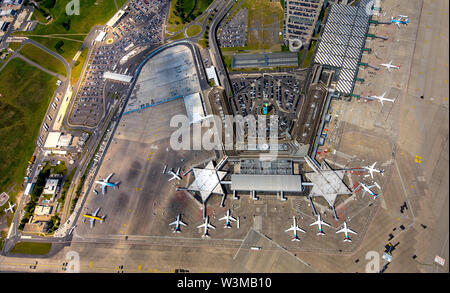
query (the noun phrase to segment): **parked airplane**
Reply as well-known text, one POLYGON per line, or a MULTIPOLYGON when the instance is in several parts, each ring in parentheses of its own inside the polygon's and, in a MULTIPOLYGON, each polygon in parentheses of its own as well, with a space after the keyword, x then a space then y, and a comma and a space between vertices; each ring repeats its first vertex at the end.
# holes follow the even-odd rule
POLYGON ((384 176, 383 173, 384 175, 384 170, 380 170, 375 168, 375 166, 377 162, 374 162, 376 163, 372 163, 374 164, 370 166, 364 166, 364 169, 368 170, 370 172, 370 176, 372 177, 373 180, 373 172, 375 172, 379 173, 384 176))
POLYGON ((370 192, 369 193, 375 200, 378 196, 379 195, 375 193, 370 190, 370 188, 377 186, 375 184, 370 186, 365 185, 365 184, 360 182, 359 187, 360 185, 363 189, 363 191, 362 196, 363 198, 366 193, 366 192, 370 192))
POLYGON ((174 233, 179 233, 181 232, 180 225, 186 226, 188 225, 181 220, 181 214, 178 214, 176 219, 177 220, 169 224, 169 226, 172 225, 176 225, 175 228, 174 233))
POLYGON ((403 20, 401 19, 404 17, 400 17, 400 19, 395 19, 393 16, 391 19, 391 23, 395 23, 398 27, 399 28, 401 28, 400 24, 408 25, 409 23, 409 19, 403 20))
POLYGON ((170 181, 174 179, 180 180, 182 179, 180 175, 179 174, 180 169, 179 167, 176 173, 172 170, 174 169, 169 170, 168 173, 168 174, 172 175, 172 179, 171 177, 168 181, 170 181))
POLYGON ((210 237, 208 233, 208 228, 216 229, 215 228, 215 227, 209 223, 209 216, 206 216, 205 218, 205 222, 201 225, 200 225, 196 228, 200 228, 204 227, 204 235, 203 233, 202 237, 210 237))
POLYGON ((391 68, 397 69, 401 69, 399 68, 402 66, 392 65, 393 60, 392 59, 389 63, 385 64, 379 64, 382 66, 387 67, 388 71, 391 72, 391 68))
POLYGON ((8 202, 9 206, 10 207, 3 210, 6 212, 10 211, 12 213, 15 211, 13 209, 16 204, 11 205, 11 202, 8 202))
POLYGON ((101 186, 103 196, 106 192, 106 187, 113 187, 115 190, 118 185, 119 182, 114 183, 110 182, 109 181, 111 177, 112 177, 114 173, 111 173, 107 178, 103 180, 99 180, 95 181, 96 184, 100 184, 101 186))
POLYGON ((354 231, 347 227, 347 225, 345 221, 344 222, 344 228, 341 228, 343 229, 337 231, 336 233, 345 233, 345 237, 344 242, 352 242, 348 235, 348 233, 351 233, 356 234, 358 233, 354 231))
POLYGON ((97 216, 97 215, 100 209, 99 207, 95 212, 89 215, 89 214, 82 215, 85 216, 83 217, 89 218, 90 224, 90 228, 93 228, 95 220, 97 220, 103 222, 105 217, 106 216, 100 217, 97 216))
POLYGON ((369 96, 369 98, 375 99, 379 100, 382 105, 384 105, 384 102, 382 101, 388 101, 394 103, 395 101, 395 99, 388 99, 383 97, 387 94, 385 93, 387 92, 383 93, 383 95, 379 96, 369 96))
POLYGON ((219 221, 223 220, 227 220, 226 221, 224 228, 231 228, 231 224, 230 220, 235 221, 237 220, 235 218, 231 216, 230 211, 231 210, 228 210, 226 216, 223 217, 219 219, 219 221))
POLYGON ((318 230, 320 231, 316 234, 319 235, 325 235, 324 231, 323 233, 322 225, 324 225, 330 227, 331 227, 331 225, 327 223, 322 221, 321 218, 320 213, 317 214, 318 219, 317 221, 311 224, 310 225, 310 226, 317 225, 318 225, 318 230))
POLYGON ((294 231, 293 239, 290 241, 300 241, 299 237, 298 239, 297 231, 301 231, 301 232, 305 233, 307 232, 297 226, 296 219, 294 215, 293 217, 293 224, 289 229, 285 230, 285 232, 292 231, 294 231))

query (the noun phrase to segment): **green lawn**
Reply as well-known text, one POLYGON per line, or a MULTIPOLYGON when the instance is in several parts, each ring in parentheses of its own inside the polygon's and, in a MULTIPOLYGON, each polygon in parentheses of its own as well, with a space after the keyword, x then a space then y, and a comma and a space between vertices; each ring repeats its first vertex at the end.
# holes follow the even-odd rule
POLYGON ((12 42, 9 44, 9 48, 15 51, 20 47, 22 43, 20 42, 12 42))
POLYGON ((306 54, 305 58, 302 65, 302 68, 307 68, 310 64, 312 60, 313 55, 315 50, 316 44, 317 46, 317 41, 311 41, 311 45, 309 50, 306 54))
POLYGON ((202 29, 200 25, 194 25, 190 26, 187 30, 187 35, 190 37, 192 37, 197 35, 202 32, 201 31, 202 29))
MULTIPOLYGON (((90 30, 95 25, 104 25, 117 11, 114 1, 108 0, 83 0, 80 6, 80 15, 67 15, 65 9, 69 0, 58 0, 52 9, 49 10, 51 16, 53 17, 54 21, 46 25, 39 24, 34 31, 28 32, 21 32, 17 35, 23 34, 28 35, 45 35, 60 34, 64 37, 75 40, 82 41, 90 30), (84 34, 78 36, 69 34, 84 34)), ((41 43, 50 49, 55 51, 61 55, 69 61, 71 60, 82 44, 83 43, 59 38, 62 36, 52 36, 56 38, 33 36, 31 38, 41 43), (62 46, 58 49, 54 47, 60 41, 64 42, 62 46)), ((125 3, 125 1, 118 1, 118 5, 125 3)))
POLYGON ((71 70, 71 85, 73 85, 77 82, 80 77, 82 69, 87 57, 88 51, 89 53, 89 48, 85 47, 82 51, 76 62, 75 61, 71 70))
POLYGON ((11 249, 10 253, 29 254, 40 255, 44 255, 48 253, 50 251, 52 244, 52 243, 29 242, 19 242, 11 249))
POLYGON ((63 63, 51 55, 32 44, 29 43, 22 47, 20 51, 20 54, 37 63, 43 67, 53 72, 57 73, 61 75, 66 76, 66 71, 63 63))
POLYGON ((214 0, 171 0, 168 21, 168 28, 167 26, 169 32, 175 32, 183 28, 184 25, 192 21, 202 14, 213 1, 214 0), (182 16, 176 9, 177 5, 181 6, 181 10, 182 16))
POLYGON ((0 74, 0 140, 2 143, 0 145, 0 191, 5 191, 15 183, 22 183, 27 163, 34 151, 35 145, 34 145, 39 129, 41 123, 53 94, 56 89, 56 78, 29 65, 21 59, 15 58, 10 61, 0 74))
POLYGON ((247 42, 247 46, 236 48, 221 48, 222 51, 231 51, 248 50, 252 53, 255 53, 267 51, 276 52, 281 51, 282 41, 282 37, 278 33, 282 31, 283 23, 283 10, 279 2, 272 2, 269 0, 261 0, 257 1, 251 0, 245 0, 241 5, 239 9, 234 11, 227 19, 228 20, 232 18, 241 8, 248 8, 248 19, 247 42))

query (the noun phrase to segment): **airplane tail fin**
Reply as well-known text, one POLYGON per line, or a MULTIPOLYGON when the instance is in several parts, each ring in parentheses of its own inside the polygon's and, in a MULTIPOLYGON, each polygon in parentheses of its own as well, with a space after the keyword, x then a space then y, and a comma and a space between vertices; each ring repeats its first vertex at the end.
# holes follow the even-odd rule
POLYGON ((207 233, 206 233, 202 235, 202 238, 210 238, 209 234, 207 233))
POLYGON ((320 236, 325 235, 326 235, 323 231, 319 231, 317 234, 318 235, 322 235, 320 236))
POLYGON ((231 228, 231 225, 230 224, 226 224, 225 223, 224 228, 229 229, 231 228))
POLYGON ((297 238, 299 237, 294 237, 290 240, 293 241, 301 241, 297 238))
POLYGON ((345 242, 351 242, 353 241, 349 238, 345 238, 344 241, 345 242))

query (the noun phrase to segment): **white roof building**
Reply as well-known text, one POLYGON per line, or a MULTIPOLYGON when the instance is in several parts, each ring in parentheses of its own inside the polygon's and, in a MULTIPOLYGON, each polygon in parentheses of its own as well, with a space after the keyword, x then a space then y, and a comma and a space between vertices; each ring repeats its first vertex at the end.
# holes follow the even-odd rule
POLYGON ((102 31, 97 35, 97 36, 95 40, 97 42, 102 42, 104 39, 106 35, 106 32, 102 31))
POLYGON ((47 194, 54 195, 56 194, 57 187, 59 182, 59 179, 47 179, 43 192, 43 194, 47 194))
POLYGON ((208 80, 213 79, 216 85, 219 86, 220 86, 220 84, 219 79, 218 79, 216 70, 214 66, 211 66, 206 68, 206 72, 207 74, 208 80))
POLYGON ((50 206, 36 206, 35 211, 35 215, 38 216, 42 216, 49 215, 51 213, 52 207, 50 206))
POLYGON ((214 166, 211 160, 204 169, 197 168, 193 168, 193 173, 195 177, 195 181, 187 189, 193 191, 198 191, 200 194, 203 202, 206 202, 209 197, 212 193, 224 195, 224 192, 220 183, 222 179, 226 176, 227 172, 225 171, 218 171, 214 166))
POLYGON ((184 97, 184 101, 187 114, 190 124, 192 124, 196 122, 198 122, 205 118, 205 116, 201 98, 200 93, 196 93, 184 97))
POLYGON ((129 83, 132 81, 133 77, 133 76, 126 75, 114 73, 112 72, 104 72, 103 78, 106 79, 110 79, 115 81, 126 82, 124 83, 129 83))
POLYGON ((122 17, 125 13, 125 11, 121 10, 119 10, 106 24, 106 26, 113 27, 116 25, 116 24, 122 17))
POLYGON ((69 147, 72 141, 73 136, 70 134, 63 134, 60 132, 49 132, 49 133, 45 142, 44 147, 44 148, 49 149, 61 148, 65 148, 69 147))

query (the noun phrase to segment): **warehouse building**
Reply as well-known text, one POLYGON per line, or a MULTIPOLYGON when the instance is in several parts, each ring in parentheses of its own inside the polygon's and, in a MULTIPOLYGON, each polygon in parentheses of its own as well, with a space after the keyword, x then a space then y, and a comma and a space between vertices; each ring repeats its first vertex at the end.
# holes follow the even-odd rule
POLYGON ((298 54, 290 52, 278 52, 276 53, 247 54, 239 54, 233 56, 232 64, 232 68, 257 68, 274 67, 278 67, 282 66, 285 67, 294 66, 298 66, 298 54))

